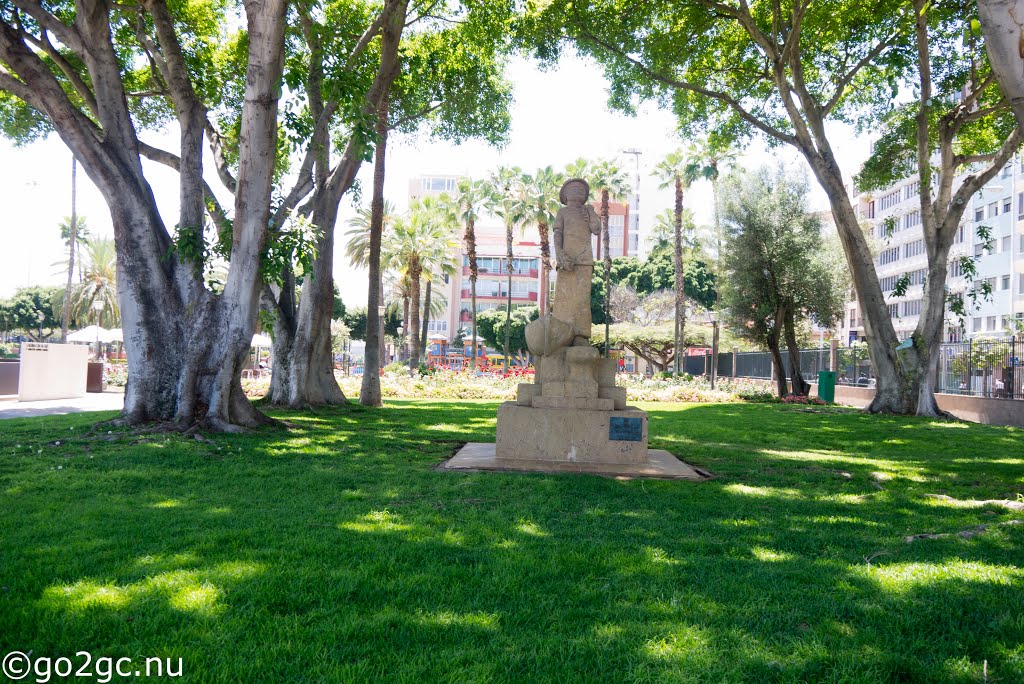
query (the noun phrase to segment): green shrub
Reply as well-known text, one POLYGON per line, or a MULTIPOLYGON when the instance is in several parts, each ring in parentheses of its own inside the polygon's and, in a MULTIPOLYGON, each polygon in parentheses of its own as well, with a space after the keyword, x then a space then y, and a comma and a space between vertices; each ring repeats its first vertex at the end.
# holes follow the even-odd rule
POLYGON ((738 393, 738 397, 744 401, 754 403, 778 403, 781 401, 777 395, 770 391, 748 391, 738 393))

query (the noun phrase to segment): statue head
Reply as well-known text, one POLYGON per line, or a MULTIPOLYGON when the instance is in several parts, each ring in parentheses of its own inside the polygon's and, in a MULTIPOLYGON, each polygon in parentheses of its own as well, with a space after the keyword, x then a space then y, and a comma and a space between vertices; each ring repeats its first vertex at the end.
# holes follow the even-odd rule
POLYGON ((560 189, 559 198, 560 202, 565 205, 576 206, 582 206, 589 199, 590 193, 590 188, 589 184, 586 180, 579 178, 572 178, 565 181, 560 189))

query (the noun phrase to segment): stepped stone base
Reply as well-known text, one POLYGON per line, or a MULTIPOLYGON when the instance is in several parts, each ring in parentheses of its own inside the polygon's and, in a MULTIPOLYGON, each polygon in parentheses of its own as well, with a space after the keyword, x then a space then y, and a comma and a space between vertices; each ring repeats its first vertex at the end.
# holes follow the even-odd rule
POLYGON ((470 472, 479 471, 592 474, 609 477, 672 479, 703 481, 709 479, 710 475, 693 467, 678 459, 666 450, 648 449, 646 463, 620 464, 609 463, 500 459, 496 458, 496 445, 488 443, 468 443, 454 456, 439 466, 441 470, 470 472))

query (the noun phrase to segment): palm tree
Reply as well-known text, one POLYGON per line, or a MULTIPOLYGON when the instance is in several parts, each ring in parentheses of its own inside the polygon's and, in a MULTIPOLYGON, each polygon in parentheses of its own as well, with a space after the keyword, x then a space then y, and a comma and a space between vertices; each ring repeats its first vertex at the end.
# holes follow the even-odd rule
POLYGON ((465 225, 464 237, 468 263, 470 271, 471 299, 472 355, 469 366, 475 370, 478 353, 476 297, 477 290, 478 268, 476 249, 475 224, 480 212, 488 203, 491 192, 490 186, 484 181, 479 180, 461 179, 458 184, 458 194, 449 200, 452 209, 465 225))
POLYGON ((674 257, 676 297, 674 347, 674 375, 679 376, 683 340, 685 331, 685 300, 683 262, 683 236, 682 232, 684 188, 689 186, 691 175, 688 171, 690 165, 682 150, 678 149, 667 154, 663 160, 656 165, 653 173, 660 181, 659 188, 664 189, 673 186, 675 191, 674 214, 674 257))
POLYGON ((547 309, 547 301, 550 289, 549 276, 551 268, 549 228, 559 207, 558 193, 565 178, 563 174, 554 171, 551 165, 537 170, 533 176, 524 176, 524 189, 526 193, 531 217, 537 224, 541 254, 541 291, 539 301, 540 315, 546 314, 547 309))
MULTIPOLYGON (((718 193, 718 183, 723 167, 734 163, 737 156, 729 142, 717 136, 712 135, 693 143, 688 150, 689 162, 686 166, 685 172, 691 183, 699 179, 704 179, 711 183, 712 189, 715 241, 715 276, 720 279, 721 271, 721 254, 722 236, 720 218, 720 207, 718 193)), ((716 309, 718 299, 716 286, 716 309)))
POLYGON ((101 301, 103 306, 98 318, 98 325, 109 327, 117 327, 121 321, 118 304, 116 278, 116 253, 113 238, 93 239, 85 245, 83 280, 72 289, 70 305, 71 315, 76 321, 87 321, 95 301, 101 301))
POLYGON ((599 160, 589 168, 589 181, 594 190, 600 193, 600 208, 599 215, 602 229, 601 242, 603 246, 604 278, 605 339, 604 356, 609 357, 610 317, 609 303, 611 268, 609 225, 609 205, 611 197, 625 198, 632 190, 628 174, 614 162, 609 160, 599 160))
POLYGON ((505 328, 504 361, 504 368, 507 372, 510 362, 510 331, 512 299, 513 241, 515 227, 523 222, 528 214, 528 204, 523 190, 522 173, 520 167, 499 167, 491 176, 488 182, 491 192, 487 203, 490 210, 502 218, 506 229, 506 238, 507 302, 505 328))
MULTIPOLYGON (((428 197, 421 201, 413 201, 407 218, 396 221, 392 237, 381 251, 389 255, 389 262, 398 264, 408 278, 410 286, 409 298, 410 306, 407 333, 410 367, 411 372, 418 368, 422 347, 420 343, 421 325, 421 279, 426 278, 428 289, 435 271, 454 275, 455 267, 452 255, 457 246, 453 236, 453 227, 437 199, 428 197)), ((424 318, 429 318, 429 289, 425 309, 424 318)))
POLYGON ((419 328, 413 322, 410 337, 417 349, 415 356, 419 365, 418 359, 426 353, 427 341, 427 327, 429 323, 433 293, 433 280, 435 275, 450 276, 456 273, 456 259, 455 255, 458 245, 455 240, 456 217, 449 209, 451 202, 445 197, 439 198, 427 197, 419 202, 414 201, 410 206, 410 221, 417 217, 424 227, 423 236, 424 244, 420 251, 421 275, 426 285, 422 303, 419 298, 412 299, 414 312, 423 311, 419 328))
MULTIPOLYGON (((351 265, 355 267, 363 268, 368 267, 371 214, 371 210, 368 206, 357 210, 355 214, 348 222, 350 229, 345 234, 348 238, 345 249, 345 253, 349 260, 351 265)), ((386 235, 397 215, 395 207, 389 200, 385 200, 383 207, 383 229, 386 235)), ((386 264, 381 264, 382 271, 386 269, 386 264)))

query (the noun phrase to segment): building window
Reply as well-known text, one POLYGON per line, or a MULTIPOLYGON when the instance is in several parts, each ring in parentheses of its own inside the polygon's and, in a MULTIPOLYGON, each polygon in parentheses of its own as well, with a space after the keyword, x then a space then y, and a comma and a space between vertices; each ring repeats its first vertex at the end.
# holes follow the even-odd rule
POLYGON ((920 185, 920 181, 915 181, 904 187, 904 199, 909 199, 913 197, 919 193, 920 185))
POLYGON ((852 328, 856 327, 856 309, 850 309, 849 316, 849 327, 852 328))
POLYGON ((1010 275, 1003 275, 1001 283, 1001 290, 1010 290, 1010 283, 1011 279, 1010 275))
POLYGON ((972 328, 973 332, 977 332, 981 331, 982 325, 982 319, 979 317, 974 317, 972 323, 972 328))
POLYGON ((899 317, 899 304, 889 304, 888 308, 890 315, 890 317, 895 319, 899 317))
POLYGON ((622 238, 624 232, 625 218, 623 215, 611 215, 608 217, 609 229, 609 234, 610 238, 622 238))
POLYGON ((984 247, 983 243, 979 243, 975 245, 974 254, 975 257, 980 257, 983 255, 984 247))
POLYGON ((884 265, 895 262, 899 259, 900 251, 900 247, 894 247, 883 251, 879 256, 879 264, 884 265))
POLYGON ((1018 294, 1024 294, 1024 273, 1020 274, 1019 275, 1019 281, 1018 294))
POLYGON ((1001 248, 1002 252, 1007 252, 1011 251, 1012 247, 1012 240, 1011 236, 1004 236, 1001 241, 1001 248))
POLYGON ((958 229, 955 239, 955 243, 959 244, 960 243, 964 242, 965 236, 965 228, 962 224, 958 229))
POLYGON ((904 229, 908 229, 920 225, 921 221, 921 215, 919 210, 916 210, 909 213, 904 216, 903 225, 904 229))
POLYGON ((903 316, 913 316, 920 315, 922 303, 922 300, 918 299, 918 300, 907 301, 903 302, 903 316))
POLYGON ((904 246, 904 258, 910 258, 924 253, 925 249, 924 239, 920 239, 906 244, 904 246))
POLYGON ((999 207, 998 202, 994 202, 988 205, 988 217, 990 218, 995 217, 999 215, 999 207))
POLYGON ((954 258, 950 264, 949 269, 949 278, 959 277, 963 275, 962 263, 959 258, 954 258))
POLYGON ((894 206, 900 202, 900 191, 896 190, 880 198, 879 203, 881 210, 885 210, 894 206))
POLYGON ((986 318, 986 331, 995 331, 997 328, 997 316, 990 316, 986 318))
POLYGON ((1012 208, 1012 203, 1009 197, 1004 200, 1003 206, 1002 213, 1005 214, 1010 212, 1012 208))
POLYGON ((978 222, 984 220, 984 209, 976 209, 974 217, 975 222, 978 222))

